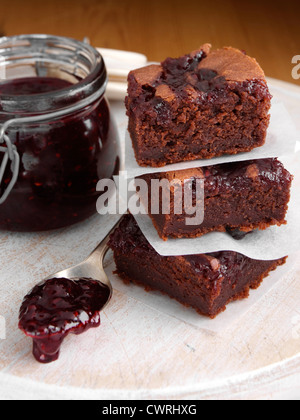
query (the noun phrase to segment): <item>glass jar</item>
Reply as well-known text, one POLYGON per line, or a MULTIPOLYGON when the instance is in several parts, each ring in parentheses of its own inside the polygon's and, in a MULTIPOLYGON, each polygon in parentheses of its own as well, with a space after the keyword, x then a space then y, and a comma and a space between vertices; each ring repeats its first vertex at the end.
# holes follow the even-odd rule
POLYGON ((68 226, 85 219, 96 213, 96 202, 99 196, 95 189, 99 180, 117 175, 120 168, 120 152, 117 128, 112 120, 108 104, 104 96, 107 82, 107 74, 104 62, 97 50, 84 43, 68 38, 45 35, 24 35, 0 39, 0 140, 2 144, 0 150, 0 229, 19 231, 37 231, 54 229, 68 226))

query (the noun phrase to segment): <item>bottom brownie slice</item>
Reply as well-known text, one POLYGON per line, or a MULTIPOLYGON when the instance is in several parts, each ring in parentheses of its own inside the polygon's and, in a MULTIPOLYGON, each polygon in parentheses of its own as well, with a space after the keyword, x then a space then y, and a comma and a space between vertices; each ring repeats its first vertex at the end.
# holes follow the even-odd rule
POLYGON ((119 226, 110 237, 109 245, 113 251, 118 274, 126 282, 133 282, 144 286, 146 290, 157 290, 168 295, 186 306, 194 307, 200 314, 213 318, 226 309, 226 305, 231 301, 248 297, 250 288, 255 290, 270 272, 286 262, 286 257, 278 260, 270 261, 264 261, 254 260, 235 252, 225 251, 207 254, 183 256, 172 256, 168 257, 159 255, 148 242, 139 228, 134 218, 130 215, 126 215, 119 226))

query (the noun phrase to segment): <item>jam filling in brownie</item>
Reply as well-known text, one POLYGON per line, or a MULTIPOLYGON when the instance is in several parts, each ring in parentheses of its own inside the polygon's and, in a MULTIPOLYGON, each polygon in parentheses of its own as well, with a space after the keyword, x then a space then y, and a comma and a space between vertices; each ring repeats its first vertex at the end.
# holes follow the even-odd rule
POLYGON ((206 44, 198 50, 188 55, 175 59, 168 58, 159 65, 152 65, 130 72, 128 79, 128 95, 126 99, 127 114, 129 118, 129 130, 138 165, 158 167, 177 162, 216 157, 226 154, 235 154, 249 151, 264 144, 269 123, 269 112, 271 104, 271 98, 263 71, 255 60, 236 49, 229 47, 210 52, 210 45, 206 44))
POLYGON ((230 232, 247 232, 257 229, 263 230, 273 225, 281 225, 286 223, 285 219, 290 198, 290 190, 293 177, 277 159, 270 158, 250 161, 238 162, 172 172, 148 174, 139 177, 147 182, 148 195, 147 200, 148 212, 159 235, 162 239, 186 237, 197 237, 213 231, 230 232), (186 211, 182 204, 182 214, 175 214, 176 194, 172 185, 179 186, 182 198, 185 194, 184 188, 186 181, 190 183, 192 190, 192 202, 193 208, 202 204, 197 202, 196 187, 197 179, 202 179, 204 188, 203 198, 204 202, 204 221, 200 224, 187 224, 187 218, 191 218, 190 211, 186 211), (163 214, 163 208, 162 201, 170 202, 170 214, 163 214), (153 214, 153 200, 159 202, 158 214, 153 214), (169 188, 163 187, 162 180, 167 180, 169 188), (153 182, 155 180, 159 182, 160 188, 153 182))
POLYGON ((131 215, 127 215, 111 236, 109 244, 114 253, 114 257, 118 273, 125 282, 132 282, 144 286, 146 290, 157 290, 175 299, 184 305, 192 307, 201 314, 213 318, 225 309, 227 304, 232 301, 248 297, 250 289, 258 288, 264 278, 273 270, 285 263, 286 258, 272 261, 259 261, 248 258, 235 252, 226 251, 202 255, 178 256, 167 257, 159 255, 148 242, 131 215))

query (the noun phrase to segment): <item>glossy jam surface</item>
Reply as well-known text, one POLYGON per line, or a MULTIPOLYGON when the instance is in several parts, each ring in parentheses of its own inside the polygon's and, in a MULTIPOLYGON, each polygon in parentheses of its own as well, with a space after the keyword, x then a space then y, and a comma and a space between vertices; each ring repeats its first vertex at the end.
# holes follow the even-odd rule
POLYGON ((234 239, 237 240, 241 240, 245 238, 247 236, 253 233, 254 231, 245 232, 239 229, 227 228, 226 229, 227 233, 234 239))
MULTIPOLYGON (((156 90, 157 86, 164 84, 168 86, 180 97, 188 98, 190 94, 186 87, 192 86, 198 91, 203 93, 211 91, 215 89, 220 89, 225 87, 225 77, 219 76, 217 72, 211 69, 198 69, 198 64, 207 56, 203 51, 199 51, 192 55, 187 55, 177 58, 168 58, 161 63, 162 69, 162 73, 151 85, 147 84, 143 86, 145 101, 147 102, 155 97, 156 90)), ((160 101, 157 97, 155 100, 160 101)))
POLYGON ((20 309, 19 320, 19 327, 25 334, 33 339, 33 354, 36 360, 42 363, 49 363, 57 360, 62 342, 69 333, 80 334, 91 328, 100 326, 100 312, 110 297, 110 289, 105 285, 95 280, 86 278, 78 279, 54 278, 48 280, 41 284, 36 286, 24 299, 20 309))
MULTIPOLYGON (((111 119, 108 105, 105 99, 101 100, 75 113, 61 117, 60 119, 18 127, 10 130, 8 134, 12 143, 16 145, 20 158, 20 167, 18 180, 5 203, 0 206, 0 229, 23 231, 38 231, 54 229, 70 225, 86 219, 96 212, 96 202, 99 195, 96 191, 96 185, 100 179, 109 178, 118 173, 120 162, 120 154, 117 130, 111 119)), ((32 95, 32 101, 39 100, 37 94, 46 93, 70 87, 70 83, 56 78, 41 77, 17 79, 0 83, 0 124, 13 117, 1 112, 1 95, 32 95)), ((1 188, 3 190, 10 180, 11 176, 10 170, 7 168, 1 188)), ((23 117, 19 112, 15 117, 23 117)))
POLYGON ((199 69, 197 68, 199 64, 206 55, 201 51, 194 56, 186 55, 177 59, 169 58, 164 61, 162 65, 164 71, 161 82, 164 82, 175 90, 176 90, 178 94, 183 94, 187 85, 191 85, 200 91, 206 92, 218 87, 225 82, 224 78, 218 76, 218 73, 210 69, 199 69))
POLYGON ((33 78, 22 78, 6 81, 0 83, 0 94, 8 96, 11 95, 32 95, 39 94, 56 91, 62 89, 63 89, 73 85, 65 80, 49 77, 35 77, 33 78))

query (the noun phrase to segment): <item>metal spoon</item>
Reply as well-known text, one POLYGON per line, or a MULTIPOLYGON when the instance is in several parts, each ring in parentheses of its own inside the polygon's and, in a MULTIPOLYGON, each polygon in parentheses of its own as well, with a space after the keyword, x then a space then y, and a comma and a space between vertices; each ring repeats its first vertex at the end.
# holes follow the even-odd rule
MULTIPOLYGON (((109 248, 108 245, 110 234, 121 222, 122 217, 112 228, 105 238, 101 242, 88 258, 84 262, 56 273, 46 278, 34 288, 30 294, 25 297, 20 309, 19 322, 19 327, 25 334, 33 339, 33 354, 37 361, 44 363, 49 363, 55 361, 59 357, 60 347, 65 337, 72 331, 76 334, 80 334, 88 328, 86 318, 82 321, 79 316, 80 312, 80 307, 74 313, 76 319, 72 324, 69 317, 70 313, 63 304, 61 307, 61 301, 64 302, 64 298, 57 298, 55 284, 53 290, 48 291, 45 300, 41 299, 41 306, 35 302, 40 301, 40 287, 43 291, 47 286, 47 281, 58 279, 67 279, 74 282, 79 281, 91 280, 91 284, 100 283, 105 286, 106 292, 97 294, 97 301, 96 306, 99 305, 98 310, 94 309, 88 317, 94 327, 100 325, 100 319, 97 315, 109 302, 111 298, 113 289, 110 281, 106 275, 103 266, 103 260, 109 248), (58 300, 58 311, 63 315, 61 320, 52 314, 50 309, 49 320, 47 317, 47 312, 49 308, 55 308, 54 300, 58 300), (48 302, 48 297, 53 298, 53 302, 48 302), (45 320, 45 324, 41 326, 41 320, 45 320), (47 306, 45 313, 43 304, 47 306), (64 316, 65 311, 68 316, 64 316)), ((88 295, 90 300, 93 297, 88 295)))
POLYGON ((43 283, 50 279, 57 278, 77 279, 84 278, 90 278, 98 281, 109 287, 110 293, 106 303, 103 305, 102 310, 109 302, 111 298, 113 290, 111 283, 106 274, 104 270, 103 265, 104 258, 106 254, 109 249, 108 245, 110 234, 121 224, 122 217, 112 228, 105 238, 101 242, 97 247, 90 255, 87 259, 79 264, 56 273, 44 279, 41 283, 43 283))

